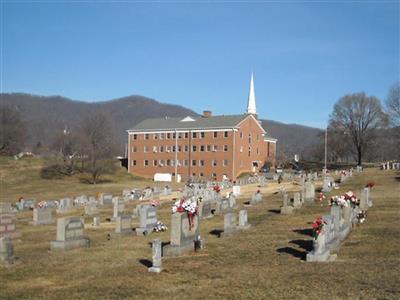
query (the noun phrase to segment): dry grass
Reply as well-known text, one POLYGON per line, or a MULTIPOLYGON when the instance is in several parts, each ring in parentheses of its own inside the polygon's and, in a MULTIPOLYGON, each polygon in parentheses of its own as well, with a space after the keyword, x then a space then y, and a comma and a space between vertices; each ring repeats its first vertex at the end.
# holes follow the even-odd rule
MULTIPOLYGON (((399 268, 400 264, 398 247, 400 239, 399 208, 400 183, 394 172, 369 169, 362 174, 357 174, 335 194, 350 189, 357 191, 370 179, 377 183, 373 191, 374 205, 368 213, 367 222, 355 228, 338 252, 338 259, 331 263, 306 263, 303 259, 311 244, 307 229, 316 216, 329 212, 329 207, 310 204, 289 217, 277 214, 281 201, 281 197, 272 193, 278 189, 275 183, 264 189, 264 202, 249 209, 249 222, 253 225, 248 231, 242 232, 230 238, 222 239, 210 233, 214 229, 223 229, 223 215, 201 222, 201 232, 206 241, 206 250, 178 258, 163 259, 164 271, 160 274, 148 273, 146 265, 151 258, 151 249, 149 243, 154 237, 160 237, 164 242, 168 242, 170 232, 154 234, 148 237, 129 237, 108 241, 106 235, 113 230, 113 226, 103 226, 98 229, 87 228, 86 232, 92 244, 90 249, 79 249, 63 252, 49 252, 49 242, 55 238, 55 225, 31 227, 27 224, 32 217, 31 211, 18 214, 18 227, 22 234, 21 238, 15 242, 15 251, 21 263, 10 268, 0 268, 0 299, 122 299, 126 298, 159 299, 207 298, 212 299, 313 299, 317 298, 334 299, 396 299, 400 297, 399 268)), ((166 200, 159 212, 159 218, 166 223, 170 222, 170 202, 166 200)), ((25 191, 31 190, 40 193, 37 180, 20 187, 25 191)), ((241 205, 255 189, 255 185, 246 187, 245 194, 238 201, 241 205)), ((103 220, 112 214, 110 207, 101 211, 103 220)), ((116 185, 119 192, 124 184, 117 182, 109 185, 116 185)), ((81 209, 73 214, 83 214, 81 209)), ((288 183, 288 188, 297 189, 288 183)))

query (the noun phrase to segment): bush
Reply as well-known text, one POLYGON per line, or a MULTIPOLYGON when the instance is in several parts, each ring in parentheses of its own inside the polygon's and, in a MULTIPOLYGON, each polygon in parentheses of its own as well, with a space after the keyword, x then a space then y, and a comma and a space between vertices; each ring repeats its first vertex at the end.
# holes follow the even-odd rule
POLYGON ((40 177, 43 179, 61 179, 65 176, 65 172, 64 167, 60 165, 55 164, 53 165, 47 166, 42 168, 40 172, 40 177))

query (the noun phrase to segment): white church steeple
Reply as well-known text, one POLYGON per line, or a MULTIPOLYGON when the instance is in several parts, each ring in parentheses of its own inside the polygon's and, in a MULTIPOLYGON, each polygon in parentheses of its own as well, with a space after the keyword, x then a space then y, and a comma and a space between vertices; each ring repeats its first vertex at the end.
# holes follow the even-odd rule
POLYGON ((256 109, 256 102, 254 84, 253 73, 251 74, 250 87, 249 92, 247 109, 246 113, 249 114, 257 114, 256 109))

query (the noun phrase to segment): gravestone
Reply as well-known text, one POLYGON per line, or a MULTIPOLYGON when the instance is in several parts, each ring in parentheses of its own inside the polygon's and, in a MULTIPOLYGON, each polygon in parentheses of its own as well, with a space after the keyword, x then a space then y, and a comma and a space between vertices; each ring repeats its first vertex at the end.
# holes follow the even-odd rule
POLYGON ((283 214, 287 215, 288 214, 292 214, 294 209, 293 206, 290 205, 289 202, 288 194, 286 193, 284 193, 283 196, 283 205, 281 206, 280 213, 283 214))
POLYGON ((0 238, 0 263, 4 265, 12 264, 14 261, 14 248, 11 237, 5 236, 0 238))
POLYGON ((323 181, 323 185, 322 192, 327 193, 328 193, 333 189, 333 185, 332 184, 333 178, 329 177, 324 177, 323 181))
POLYGON ((171 219, 171 240, 169 245, 165 245, 163 249, 163 256, 168 257, 179 256, 187 252, 195 251, 195 242, 199 235, 200 219, 196 213, 191 220, 186 212, 177 212, 172 214, 171 219))
POLYGON ((236 196, 232 193, 231 192, 228 198, 229 204, 229 209, 236 209, 237 207, 236 200, 236 196))
POLYGON ((55 223, 54 222, 52 218, 52 209, 48 208, 35 208, 33 211, 33 221, 30 223, 33 225, 43 225, 55 223))
POLYGON ((58 213, 62 214, 71 212, 72 206, 73 208, 72 199, 70 198, 64 198, 60 200, 59 205, 57 210, 57 214, 58 213))
POLYGON ((236 233, 238 228, 237 224, 236 213, 232 212, 229 212, 224 215, 224 230, 222 234, 220 235, 223 237, 228 237, 236 233))
POLYGON ((295 192, 297 193, 294 193, 293 206, 296 210, 297 209, 301 208, 302 204, 300 197, 301 196, 299 192, 295 192))
POLYGON ((164 196, 168 196, 172 194, 172 189, 168 186, 166 186, 165 188, 164 186, 163 193, 164 196))
POLYGON ((131 235, 134 233, 131 223, 132 223, 132 217, 129 215, 121 215, 116 218, 116 221, 115 232, 111 234, 111 237, 115 238, 116 237, 131 235))
POLYGON ((239 224, 238 228, 242 230, 246 230, 246 229, 250 228, 250 226, 252 225, 248 224, 248 217, 247 210, 240 210, 239 213, 239 224))
POLYGON ((160 273, 162 270, 162 243, 160 239, 154 239, 152 243, 152 263, 153 261, 152 267, 148 268, 148 271, 151 272, 156 273, 160 273))
POLYGON ((366 187, 362 189, 360 195, 360 202, 359 206, 360 210, 364 211, 368 210, 369 207, 372 206, 372 202, 370 199, 370 189, 367 187, 366 187))
POLYGON ((65 217, 57 219, 57 231, 56 240, 51 242, 50 245, 51 250, 67 250, 75 248, 84 247, 89 247, 90 241, 88 237, 84 236, 84 219, 81 217, 65 217))
POLYGON ((325 242, 325 247, 329 249, 331 251, 335 251, 339 248, 340 244, 340 238, 338 233, 339 231, 335 225, 335 217, 332 215, 327 215, 323 216, 324 223, 326 223, 324 227, 326 235, 325 242))
POLYGON ((12 208, 11 203, 0 202, 0 214, 5 213, 11 213, 13 212, 12 208))
POLYGON ((250 201, 250 205, 254 205, 258 203, 262 202, 262 195, 260 191, 257 191, 257 192, 253 194, 251 199, 250 201))
POLYGON ((230 210, 230 208, 229 199, 225 198, 221 198, 223 199, 217 199, 216 206, 215 214, 217 215, 221 214, 230 210))
POLYGON ((118 198, 120 197, 115 197, 112 199, 113 203, 113 216, 111 220, 114 221, 116 221, 117 217, 122 215, 124 211, 125 207, 124 203, 118 198))
POLYGON ((315 186, 313 182, 309 181, 307 182, 306 182, 304 186, 305 188, 305 199, 306 203, 308 200, 309 202, 314 200, 315 196, 315 186))
POLYGON ((21 234, 20 233, 16 231, 16 217, 14 213, 3 213, 1 214, 0 215, 0 237, 4 237, 7 236, 11 238, 17 238, 21 236, 21 234))
POLYGON ((91 216, 96 215, 98 214, 97 203, 94 201, 90 201, 84 206, 85 212, 85 214, 91 216))
POLYGON ((136 234, 139 235, 146 235, 153 232, 154 227, 155 227, 158 220, 157 219, 157 207, 151 206, 153 205, 142 205, 140 208, 140 227, 136 229, 136 234))
POLYGON ((214 217, 213 216, 212 211, 212 206, 211 201, 207 200, 203 200, 200 204, 199 211, 200 211, 200 215, 201 219, 205 219, 214 217))
POLYGON ((97 227, 100 226, 100 218, 99 216, 95 216, 93 217, 93 221, 92 225, 93 227, 97 227))
POLYGON ((112 194, 101 194, 100 197, 100 204, 103 205, 112 205, 113 203, 113 198, 112 194))
POLYGON ((317 238, 318 239, 313 239, 313 250, 306 255, 306 261, 309 262, 318 262, 331 261, 335 259, 336 257, 335 255, 331 255, 329 250, 326 246, 325 241, 326 243, 326 234, 324 228, 323 228, 317 238))
POLYGON ((241 188, 240 185, 234 185, 232 188, 232 192, 234 196, 239 196, 241 192, 241 188))

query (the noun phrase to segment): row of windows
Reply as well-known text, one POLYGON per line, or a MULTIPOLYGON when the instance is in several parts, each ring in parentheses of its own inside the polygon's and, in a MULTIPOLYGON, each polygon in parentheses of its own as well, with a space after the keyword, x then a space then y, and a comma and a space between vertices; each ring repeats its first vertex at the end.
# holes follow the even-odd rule
MULTIPOLYGON (((143 151, 144 153, 148 153, 152 151, 153 153, 160 152, 168 152, 166 153, 172 152, 176 152, 176 148, 178 150, 177 152, 189 152, 189 148, 188 144, 183 146, 179 145, 178 147, 174 146, 155 146, 151 147, 149 146, 144 146, 143 151)), ((216 145, 203 145, 199 146, 193 145, 192 146, 191 152, 217 152, 218 150, 218 146, 216 145)), ((130 149, 132 149, 132 153, 136 153, 138 149, 138 146, 134 146, 130 149)), ((224 145, 222 150, 225 152, 229 151, 228 150, 228 145, 224 145)), ((251 151, 252 151, 251 147, 248 147, 248 156, 251 156, 251 151)), ((241 153, 245 150, 243 150, 243 146, 240 147, 240 151, 241 153)), ((256 153, 259 154, 259 151, 257 146, 256 151, 256 153)))
MULTIPOLYGON (((177 133, 160 133, 148 134, 144 134, 144 139, 148 141, 151 137, 154 140, 159 140, 157 139, 163 140, 176 139, 176 134, 178 135, 178 139, 188 139, 189 137, 189 132, 181 132, 177 133)), ((192 139, 201 138, 205 138, 205 132, 192 132, 191 135, 192 139)), ((229 135, 227 130, 223 132, 220 132, 220 134, 223 134, 223 138, 228 138, 229 135)), ((215 131, 213 133, 213 138, 218 138, 219 132, 215 131)), ((248 135, 248 140, 250 144, 252 141, 252 136, 250 132, 248 135)), ((133 134, 132 136, 132 140, 137 140, 138 136, 138 134, 133 134)), ((240 132, 240 139, 243 139, 243 132, 240 132)), ((257 134, 256 136, 257 142, 259 139, 259 134, 257 134)))
MULTIPOLYGON (((167 139, 165 140, 172 139, 176 139, 176 134, 178 135, 178 139, 188 139, 189 137, 189 132, 181 132, 177 133, 162 133, 146 134, 144 135, 144 139, 148 140, 151 136, 153 140, 161 139, 159 140, 167 139)), ((205 138, 205 132, 193 132, 191 133, 191 137, 192 139, 201 138, 205 138)), ((213 138, 218 138, 219 134, 219 132, 215 131, 213 133, 213 138)), ((225 132, 220 132, 223 133, 223 138, 228 138, 228 131, 223 131, 225 132)), ((138 136, 138 134, 133 134, 132 137, 133 140, 137 140, 138 136)))
MULTIPOLYGON (((154 166, 159 166, 161 167, 166 166, 170 166, 174 167, 175 166, 175 162, 177 162, 177 166, 182 166, 186 167, 189 166, 189 160, 176 160, 178 161, 168 159, 166 160, 143 160, 143 165, 146 166, 150 166, 151 163, 153 167, 154 166)), ((191 160, 191 166, 197 166, 204 167, 206 164, 204 160, 191 160)), ((211 161, 211 166, 216 167, 220 164, 219 163, 216 159, 211 161)), ((221 163, 223 167, 228 166, 228 160, 222 160, 220 163, 221 163)), ((138 165, 138 161, 136 160, 132 160, 131 162, 131 166, 136 166, 138 165)))
MULTIPOLYGON (((177 152, 188 152, 189 148, 188 144, 183 146, 179 145, 177 147, 175 146, 144 146, 143 151, 144 153, 153 152, 177 152)), ((218 150, 218 146, 216 145, 203 145, 199 146, 195 145, 192 145, 191 150, 191 152, 217 152, 218 150)), ((226 152, 228 151, 228 145, 224 145, 222 148, 223 151, 226 152)), ((132 148, 132 152, 137 152, 138 148, 137 146, 133 146, 132 148)))

